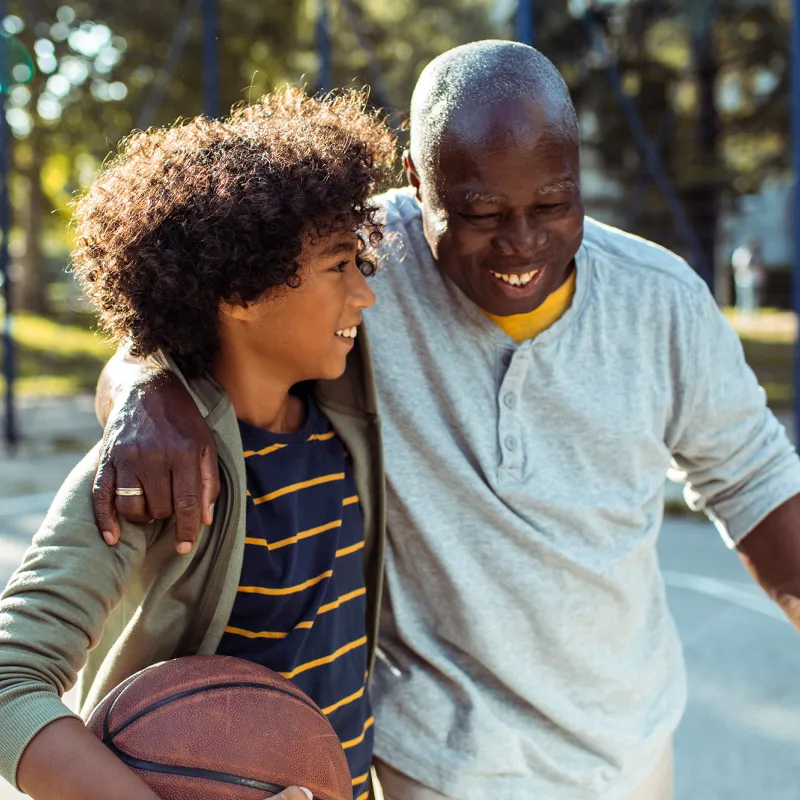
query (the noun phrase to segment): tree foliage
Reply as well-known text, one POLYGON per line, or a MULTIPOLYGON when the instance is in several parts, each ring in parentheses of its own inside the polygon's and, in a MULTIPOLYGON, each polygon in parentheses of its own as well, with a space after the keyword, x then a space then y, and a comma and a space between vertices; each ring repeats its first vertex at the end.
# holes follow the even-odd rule
MULTIPOLYGON (((665 169, 701 231, 714 226, 716 211, 732 206, 740 195, 756 190, 765 179, 789 171, 788 3, 784 0, 614 0, 551 0, 536 4, 536 43, 561 69, 574 94, 584 127, 586 149, 610 189, 593 210, 683 252, 687 250, 664 198, 648 176, 641 152, 607 74, 609 65, 618 71, 623 87, 655 144, 665 169), (589 12, 608 46, 604 57, 592 46, 580 17, 589 12)), ((18 226, 25 233, 22 262, 30 286, 43 286, 41 241, 55 241, 63 226, 69 195, 90 180, 97 165, 131 128, 169 122, 204 111, 201 0, 116 2, 109 0, 9 0, 6 11, 23 25, 16 35, 35 56, 38 70, 30 84, 10 92, 7 117, 15 135, 15 209, 18 226)), ((515 0, 330 0, 333 85, 370 85, 372 102, 394 111, 393 121, 400 127, 416 77, 429 59, 452 46, 479 38, 510 38, 515 0)), ((219 0, 218 60, 221 109, 254 97, 289 80, 316 89, 319 69, 315 24, 319 0, 287 0, 263 3, 219 0)), ((702 244, 713 251, 713 237, 702 244)))

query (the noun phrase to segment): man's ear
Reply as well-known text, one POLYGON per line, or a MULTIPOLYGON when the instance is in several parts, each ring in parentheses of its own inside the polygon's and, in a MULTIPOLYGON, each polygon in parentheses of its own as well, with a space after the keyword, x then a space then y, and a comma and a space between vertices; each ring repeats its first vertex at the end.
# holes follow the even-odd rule
POLYGON ((403 163, 407 178, 410 186, 414 188, 417 199, 421 202, 421 182, 415 166, 411 157, 409 150, 405 150, 403 154, 403 163))

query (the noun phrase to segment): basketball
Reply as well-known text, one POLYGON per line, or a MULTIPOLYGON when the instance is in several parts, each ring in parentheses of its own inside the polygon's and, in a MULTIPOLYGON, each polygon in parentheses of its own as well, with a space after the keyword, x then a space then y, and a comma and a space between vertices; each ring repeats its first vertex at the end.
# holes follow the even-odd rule
POLYGON ((190 656, 154 665, 128 678, 108 695, 92 713, 86 726, 164 800, 262 800, 293 784, 308 788, 317 800, 352 800, 353 794, 347 760, 337 736, 320 709, 290 681, 259 665, 229 656, 190 656))

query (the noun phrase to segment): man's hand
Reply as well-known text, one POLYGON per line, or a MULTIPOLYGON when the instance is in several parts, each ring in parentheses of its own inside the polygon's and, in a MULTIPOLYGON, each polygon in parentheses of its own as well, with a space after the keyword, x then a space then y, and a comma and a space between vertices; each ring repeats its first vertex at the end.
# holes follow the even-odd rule
POLYGON ((200 523, 211 524, 213 517, 213 505, 219 493, 219 479, 216 449, 212 434, 195 403, 179 379, 171 373, 119 353, 106 367, 98 387, 97 409, 100 419, 108 411, 103 445, 93 491, 94 510, 98 526, 109 546, 118 543, 120 531, 117 514, 133 522, 142 523, 176 516, 176 547, 182 555, 190 552, 198 536, 200 523), (120 497, 116 495, 116 488, 142 488, 144 496, 120 497))

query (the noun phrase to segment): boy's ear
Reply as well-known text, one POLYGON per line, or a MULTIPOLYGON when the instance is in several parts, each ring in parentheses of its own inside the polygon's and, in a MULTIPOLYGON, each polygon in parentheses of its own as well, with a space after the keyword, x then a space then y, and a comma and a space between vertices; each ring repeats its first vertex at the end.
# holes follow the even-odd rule
POLYGON ((230 319, 242 320, 248 317, 250 310, 248 304, 239 299, 232 299, 230 300, 223 300, 220 302, 219 309, 221 315, 230 319))

